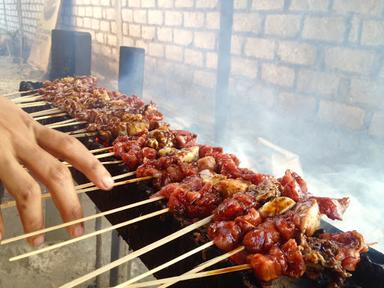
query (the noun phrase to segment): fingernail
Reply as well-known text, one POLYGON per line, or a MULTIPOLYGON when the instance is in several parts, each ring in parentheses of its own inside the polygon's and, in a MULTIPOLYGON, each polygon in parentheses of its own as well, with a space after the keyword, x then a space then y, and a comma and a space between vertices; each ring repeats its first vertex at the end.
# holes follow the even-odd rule
POLYGON ((38 247, 43 244, 45 239, 44 240, 44 236, 39 236, 35 238, 35 240, 34 238, 32 242, 34 247, 38 247))
POLYGON ((0 242, 2 239, 2 233, 0 231, 0 242))
POLYGON ((106 176, 102 178, 102 182, 101 180, 104 189, 108 189, 108 190, 113 188, 114 182, 114 181, 111 176, 106 176))
POLYGON ((79 225, 77 225, 72 231, 72 236, 74 237, 78 237, 82 235, 83 235, 84 231, 84 230, 83 226, 79 225))

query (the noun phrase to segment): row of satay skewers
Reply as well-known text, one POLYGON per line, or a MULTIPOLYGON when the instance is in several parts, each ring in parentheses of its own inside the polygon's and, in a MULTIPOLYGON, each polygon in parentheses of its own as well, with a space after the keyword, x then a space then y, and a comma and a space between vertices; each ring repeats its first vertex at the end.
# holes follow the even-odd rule
MULTIPOLYGON (((361 235, 356 231, 332 234, 318 232, 321 213, 339 221, 348 205, 348 198, 338 199, 315 197, 309 193, 304 180, 297 174, 288 170, 282 178, 277 179, 239 166, 239 161, 235 155, 224 153, 223 148, 197 144, 197 136, 187 131, 171 130, 168 124, 162 122, 162 115, 153 103, 147 105, 137 97, 130 97, 97 86, 95 77, 69 77, 42 84, 44 88, 34 91, 37 95, 19 97, 13 100, 23 108, 48 106, 43 110, 29 114, 37 120, 61 119, 48 127, 57 129, 86 124, 86 129, 67 132, 78 137, 93 135, 103 144, 108 145, 112 142, 113 146, 92 150, 99 159, 114 156, 120 160, 106 161, 105 164, 115 164, 123 162, 132 172, 115 176, 115 181, 136 174, 136 178, 116 182, 115 186, 147 180, 151 180, 154 186, 160 189, 152 198, 49 228, 4 240, 4 244, 107 215, 165 199, 168 207, 112 226, 104 229, 11 258, 11 262, 44 252, 169 212, 192 223, 180 230, 107 265, 62 286, 73 287, 186 234, 209 224, 208 231, 209 242, 122 284, 117 287, 143 287, 163 284, 159 287, 167 287, 180 280, 252 269, 260 281, 270 281, 284 275, 297 278, 305 275, 315 278, 322 274, 329 274, 330 280, 339 286, 354 271, 362 253, 368 250, 361 235), (152 273, 157 272, 213 245, 225 251, 224 255, 208 261, 182 276, 145 283, 133 284, 152 273), (238 265, 227 269, 208 272, 200 272, 218 262, 229 258, 238 265), (75 119, 61 120, 67 114, 75 119), (95 153, 110 151, 103 154, 95 153)), ((78 193, 98 190, 91 183, 76 186, 78 193)), ((14 206, 14 202, 2 203, 1 209, 14 206)), ((50 194, 44 194, 42 199, 48 199, 50 194)))

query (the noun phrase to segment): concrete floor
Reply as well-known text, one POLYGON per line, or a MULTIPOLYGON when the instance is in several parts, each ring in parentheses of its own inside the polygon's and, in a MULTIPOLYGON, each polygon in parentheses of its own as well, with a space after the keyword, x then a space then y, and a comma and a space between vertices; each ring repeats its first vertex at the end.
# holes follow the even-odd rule
MULTIPOLYGON (((8 245, 0 246, 0 288, 49 287, 57 287, 69 281, 94 270, 96 266, 96 237, 55 250, 15 262, 8 262, 9 258, 32 250, 23 240, 8 245)), ((17 91, 19 82, 23 80, 40 80, 43 75, 39 72, 26 65, 21 66, 13 62, 7 57, 0 57, 0 94, 17 91)), ((5 238, 19 235, 23 233, 17 210, 13 208, 9 208, 2 211, 5 222, 5 238)), ((131 275, 135 275, 145 270, 142 263, 138 260, 126 265, 120 266, 120 272, 119 279, 125 280, 131 275)), ((101 266, 110 262, 111 233, 106 233, 101 238, 101 266)), ((62 222, 52 203, 48 201, 45 208, 46 226, 51 226, 62 222)), ((68 235, 63 231, 46 234, 46 246, 68 239, 68 235)), ((109 273, 104 273, 100 278, 88 282, 79 287, 95 287, 97 282, 98 287, 109 287, 109 273)), ((80 196, 85 215, 93 215, 96 211, 94 205, 85 194, 80 196)), ((85 225, 86 234, 95 230, 95 221, 88 221, 85 225)), ((128 249, 127 245, 122 240, 121 255, 127 253, 128 249)), ((102 228, 110 225, 108 220, 102 219, 102 228)), ((5 195, 6 199, 11 196, 5 195)))

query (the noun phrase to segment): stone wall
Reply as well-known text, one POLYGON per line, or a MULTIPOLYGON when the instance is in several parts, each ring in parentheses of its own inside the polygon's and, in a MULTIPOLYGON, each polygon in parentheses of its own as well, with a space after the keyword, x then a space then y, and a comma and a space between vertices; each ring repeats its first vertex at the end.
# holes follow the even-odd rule
MULTIPOLYGON (((234 109, 255 105, 279 113, 300 115, 302 120, 311 119, 350 131, 367 134, 376 137, 384 137, 383 85, 384 31, 384 0, 235 0, 231 50, 230 93, 234 109)), ((60 19, 60 28, 91 32, 93 41, 93 70, 108 80, 115 80, 117 73, 118 49, 120 45, 143 47, 146 51, 145 80, 145 97, 161 102, 160 106, 174 110, 175 115, 196 117, 188 110, 199 110, 199 116, 204 124, 212 122, 213 117, 218 56, 218 41, 220 25, 220 0, 69 0, 64 2, 60 19)), ((34 0, 22 5, 23 26, 26 38, 32 38, 37 16, 42 8, 42 0, 34 0)), ((14 30, 18 28, 16 0, 7 0, 5 13, 0 3, 0 25, 2 29, 14 30)))

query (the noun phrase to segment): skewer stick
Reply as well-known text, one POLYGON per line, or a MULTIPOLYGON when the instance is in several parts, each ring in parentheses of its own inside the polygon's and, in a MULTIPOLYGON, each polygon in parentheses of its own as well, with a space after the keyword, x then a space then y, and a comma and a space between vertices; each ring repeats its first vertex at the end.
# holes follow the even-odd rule
POLYGON ((52 129, 71 126, 73 125, 86 124, 88 123, 84 121, 72 121, 74 122, 59 124, 55 124, 57 123, 48 125, 45 126, 48 127, 52 129))
POLYGON ((38 116, 43 116, 50 115, 58 113, 62 113, 63 111, 58 108, 48 108, 50 109, 45 109, 43 110, 30 113, 28 114, 33 117, 38 116))
POLYGON ((22 103, 17 105, 21 108, 27 108, 36 107, 49 105, 49 103, 44 101, 38 101, 40 102, 26 103, 22 103))
POLYGON ((117 160, 113 161, 108 161, 100 162, 101 164, 106 165, 111 165, 125 163, 121 160, 117 160))
POLYGON ((88 132, 88 130, 84 128, 83 129, 79 129, 74 131, 66 132, 66 134, 73 135, 74 135, 78 133, 83 133, 83 132, 87 133, 91 133, 93 132, 88 132))
POLYGON ((70 118, 72 119, 68 119, 60 121, 47 124, 46 124, 43 126, 49 127, 55 125, 69 123, 78 121, 76 119, 70 118))
MULTIPOLYGON (((115 155, 114 152, 110 152, 106 153, 100 154, 95 155, 95 158, 100 159, 110 157, 115 155)), ((63 161, 62 163, 66 165, 67 167, 71 167, 72 165, 70 163, 63 161)))
POLYGON ((157 267, 139 275, 121 284, 114 287, 114 288, 118 288, 127 287, 127 286, 140 280, 159 271, 168 267, 188 257, 196 253, 201 251, 214 245, 214 241, 210 241, 210 242, 204 244, 194 249, 175 258, 157 267))
MULTIPOLYGON (((142 177, 130 179, 118 182, 115 182, 113 187, 121 186, 127 184, 139 182, 151 179, 154 178, 151 176, 144 176, 146 177, 142 177)), ((14 207, 16 206, 16 201, 12 200, 14 201, 8 201, 4 203, 0 204, 0 209, 4 209, 14 207)), ((76 190, 76 193, 79 194, 99 190, 101 189, 95 186, 83 189, 76 190)), ((44 200, 51 198, 51 194, 49 193, 45 193, 41 195, 41 199, 44 200)))
POLYGON ((96 153, 105 151, 109 151, 114 148, 112 147, 114 146, 108 146, 110 147, 97 148, 99 149, 88 150, 92 153, 96 153))
POLYGON ((37 89, 33 89, 35 90, 18 91, 11 92, 6 94, 1 95, 1 97, 5 97, 14 95, 18 94, 23 95, 29 93, 35 92, 39 90, 37 89))
POLYGON ((32 102, 34 101, 43 99, 44 98, 40 95, 38 94, 32 94, 27 96, 19 97, 11 99, 10 100, 15 103, 19 103, 32 102))
POLYGON ((176 282, 194 279, 220 275, 234 272, 248 270, 252 267, 248 264, 241 264, 243 265, 238 265, 230 267, 223 268, 192 274, 178 276, 166 278, 155 280, 144 282, 127 286, 121 286, 123 287, 138 288, 145 287, 156 286, 160 284, 172 281, 176 281, 176 282))
POLYGON ((45 116, 33 117, 33 118, 35 121, 47 119, 59 117, 65 116, 69 116, 68 115, 67 113, 56 113, 58 114, 54 114, 45 116))
POLYGON ((213 216, 209 216, 182 229, 165 237, 146 246, 127 255, 104 266, 99 268, 92 272, 71 281, 61 286, 60 288, 71 288, 76 286, 105 272, 144 254, 163 245, 184 235, 196 229, 209 223, 213 216))
POLYGON ((122 227, 148 219, 168 212, 170 208, 166 208, 161 210, 146 214, 136 218, 128 220, 118 224, 96 231, 86 234, 76 238, 71 239, 52 245, 16 256, 9 259, 10 262, 16 261, 36 255, 74 243, 87 239, 91 237, 105 233, 122 227))
MULTIPOLYGON (((134 171, 132 172, 124 173, 119 175, 113 176, 112 179, 115 180, 123 179, 123 178, 135 175, 136 173, 136 171, 134 171)), ((93 182, 90 182, 86 183, 75 186, 75 190, 76 188, 77 190, 85 188, 94 186, 94 184, 93 182)))
POLYGON ((150 203, 164 199, 164 197, 161 196, 152 198, 130 204, 103 212, 102 212, 82 218, 68 222, 57 225, 32 232, 17 236, 7 239, 0 241, 0 245, 4 245, 20 240, 37 235, 49 232, 70 226, 75 224, 80 223, 98 218, 108 215, 116 213, 130 209, 150 203))
MULTIPOLYGON (((233 250, 222 255, 216 257, 205 262, 201 264, 189 271, 183 274, 184 275, 188 275, 196 273, 201 271, 224 260, 244 250, 245 248, 244 246, 240 246, 233 250)), ((171 281, 157 288, 163 288, 168 287, 178 282, 176 281, 171 281)))

